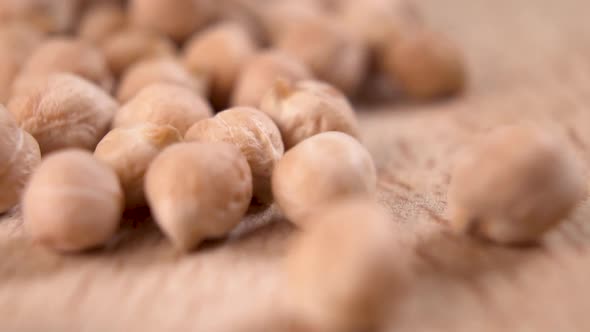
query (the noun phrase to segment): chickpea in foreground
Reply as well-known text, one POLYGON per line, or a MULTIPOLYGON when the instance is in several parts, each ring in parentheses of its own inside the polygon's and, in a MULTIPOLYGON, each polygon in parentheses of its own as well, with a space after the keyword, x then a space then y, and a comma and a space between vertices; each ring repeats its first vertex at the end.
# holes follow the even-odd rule
POLYGON ((292 82, 312 78, 311 72, 301 61, 286 53, 275 50, 268 50, 260 53, 252 57, 244 66, 238 78, 232 94, 232 106, 244 106, 259 107, 262 100, 265 95, 274 85, 276 80, 280 79, 292 82))
POLYGON ((117 92, 117 98, 121 104, 128 101, 144 88, 152 84, 159 83, 167 83, 185 87, 205 97, 207 88, 204 79, 193 76, 177 59, 166 57, 157 57, 140 61, 127 68, 121 78, 117 92))
POLYGON ((295 241, 288 250, 285 263, 287 274, 289 299, 290 305, 295 313, 318 331, 372 331, 379 325, 393 298, 393 293, 400 287, 395 267, 395 253, 392 245, 395 240, 388 215, 381 206, 369 199, 356 197, 327 204, 305 218, 309 228, 296 235, 295 241))
POLYGON ((288 150, 302 141, 321 132, 334 131, 339 131, 355 137, 359 137, 359 125, 354 111, 346 96, 331 86, 322 82, 310 80, 302 81, 293 84, 286 81, 279 80, 263 99, 261 105, 261 110, 270 116, 280 129, 285 146, 288 150))
POLYGON ((264 113, 256 109, 248 107, 235 107, 219 113, 214 117, 197 122, 187 132, 184 138, 188 141, 213 142, 224 142, 229 143, 239 148, 246 158, 252 172, 254 197, 258 203, 268 204, 272 202, 272 195, 270 183, 272 173, 276 165, 283 155, 284 147, 279 130, 273 121, 264 113))
POLYGON ((74 75, 62 73, 52 75, 37 81, 25 91, 12 97, 8 105, 8 109, 14 116, 19 125, 37 140, 43 154, 66 148, 81 148, 93 151, 97 144, 108 131, 118 105, 114 99, 99 87, 84 79, 74 75))
POLYGON ((115 116, 113 128, 133 126, 140 123, 147 122, 160 125, 170 125, 177 129, 183 136, 189 128, 198 121, 211 117, 213 113, 212 108, 204 98, 185 87, 166 83, 156 83, 146 87, 119 109, 115 116))
POLYGON ((126 206, 128 210, 144 206, 147 204, 144 193, 144 180, 147 169, 154 158, 167 146, 182 141, 180 134, 175 128, 169 125, 157 125, 149 123, 144 123, 128 128, 116 128, 109 132, 99 143, 94 152, 95 157, 114 169, 118 176, 124 193, 126 206))
POLYGON ((23 66, 22 70, 17 79, 13 88, 13 93, 18 93, 48 75, 65 72, 78 75, 94 83, 102 88, 107 92, 111 92, 114 83, 114 79, 108 67, 104 56, 99 49, 94 46, 90 43, 82 40, 65 37, 56 37, 44 41, 31 55, 23 66))
POLYGON ((0 106, 0 189, 0 213, 4 213, 19 202, 21 194, 30 175, 40 162, 41 158, 40 150, 38 144, 32 136, 23 130, 19 128, 13 116, 2 106, 0 106))
POLYGON ((95 248, 105 244, 114 234, 118 228, 124 205, 123 194, 116 174, 111 168, 95 159, 89 151, 70 149, 55 153, 45 158, 31 178, 24 193, 22 207, 25 231, 33 241, 60 252, 72 252, 95 248))
POLYGON ((459 158, 452 173, 448 197, 451 227, 458 232, 466 233, 502 244, 527 244, 535 241, 566 218, 586 193, 586 182, 576 161, 565 143, 539 128, 528 126, 507 126, 495 130, 483 137, 459 158))
POLYGON ((186 66, 193 73, 206 76, 210 85, 210 94, 213 105, 218 109, 222 109, 228 106, 230 96, 241 69, 255 53, 257 48, 256 42, 243 25, 232 22, 221 22, 196 35, 188 43, 184 52, 184 61, 186 66))
POLYGON ((458 47, 450 40, 443 35, 424 29, 416 29, 404 35, 396 42, 387 45, 381 50, 380 61, 382 69, 391 82, 397 83, 405 94, 411 98, 419 100, 428 100, 458 94, 465 88, 466 75, 462 55, 458 47))
POLYGON ((372 195, 376 190, 377 180, 376 169, 370 154, 357 140, 350 136, 339 132, 326 132, 314 136, 300 143, 288 151, 278 163, 273 173, 272 180, 272 191, 276 202, 286 217, 292 222, 301 228, 305 229, 310 225, 306 224, 306 217, 314 210, 333 201, 357 195, 372 195))
POLYGON ((252 197, 252 183, 251 172, 247 161, 238 148, 228 143, 176 143, 164 150, 151 164, 146 174, 145 191, 150 208, 156 221, 175 247, 183 251, 188 251, 196 247, 205 239, 225 237, 239 222, 246 213, 252 197))

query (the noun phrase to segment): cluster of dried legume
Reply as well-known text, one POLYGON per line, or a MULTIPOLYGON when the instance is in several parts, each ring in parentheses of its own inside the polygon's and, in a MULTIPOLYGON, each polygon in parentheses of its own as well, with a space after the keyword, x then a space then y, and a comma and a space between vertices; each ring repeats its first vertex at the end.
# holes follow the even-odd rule
MULTIPOLYGON (((238 225, 252 204, 277 204, 285 217, 303 230, 285 257, 292 307, 322 331, 373 327, 388 299, 386 289, 395 284, 396 274, 389 257, 393 240, 388 215, 374 200, 378 176, 371 156, 359 141, 359 125, 349 98, 355 97, 375 77, 382 76, 409 98, 430 99, 457 93, 463 88, 465 76, 460 53, 448 39, 427 28, 411 2, 399 0, 308 0, 304 1, 208 0, 143 0, 117 1, 63 0, 0 0, 0 51, 0 100, 9 109, 0 108, 0 211, 7 211, 21 200, 25 229, 32 240, 61 252, 79 251, 104 245, 115 234, 124 211, 149 205, 154 219, 175 247, 185 251, 195 249, 204 239, 223 238, 238 225)), ((453 177, 449 196, 453 227, 505 244, 534 240, 567 215, 581 196, 585 186, 570 156, 548 135, 535 129, 514 127, 493 133, 460 162, 453 177)))

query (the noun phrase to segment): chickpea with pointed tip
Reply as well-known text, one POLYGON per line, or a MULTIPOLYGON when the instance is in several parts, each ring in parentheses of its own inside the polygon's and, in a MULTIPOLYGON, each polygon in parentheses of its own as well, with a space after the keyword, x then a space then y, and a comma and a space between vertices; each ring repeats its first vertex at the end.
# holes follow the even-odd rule
POLYGON ((224 237, 241 221, 248 208, 252 197, 252 178, 248 162, 239 149, 228 143, 207 143, 193 142, 175 144, 164 150, 151 164, 146 174, 145 193, 155 220, 176 248, 183 251, 190 251, 199 245, 203 240, 224 237))

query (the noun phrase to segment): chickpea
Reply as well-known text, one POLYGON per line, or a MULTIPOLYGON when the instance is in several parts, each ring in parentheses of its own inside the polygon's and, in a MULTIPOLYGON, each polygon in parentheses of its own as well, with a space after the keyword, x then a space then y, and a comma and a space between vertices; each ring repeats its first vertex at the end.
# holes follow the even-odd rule
POLYGON ((372 195, 376 190, 377 179, 375 166, 369 152, 356 140, 351 136, 338 132, 326 132, 314 136, 300 143, 286 153, 276 166, 272 178, 272 189, 275 200, 280 208, 288 219, 303 229, 309 227, 304 223, 307 215, 319 207, 332 201, 358 195, 372 195))
POLYGON ((255 53, 257 46, 254 40, 242 25, 231 22, 222 22, 198 34, 189 41, 184 52, 184 61, 188 69, 196 74, 206 76, 210 84, 210 94, 213 105, 218 109, 222 109, 228 105, 230 96, 241 69, 255 53))
POLYGON ((540 129, 529 126, 508 126, 494 130, 482 138, 459 158, 452 173, 451 183, 448 194, 449 210, 452 228, 457 231, 467 233, 503 244, 517 244, 533 242, 568 216, 586 192, 585 181, 575 160, 563 142, 540 129))
POLYGON ((4 0, 0 2, 0 21, 6 22, 15 21, 24 21, 47 33, 61 33, 66 32, 72 28, 77 16, 78 8, 78 0, 61 0, 57 1, 49 0, 4 0))
POLYGON ((278 126, 281 132, 286 148, 291 148, 300 142, 316 134, 329 131, 340 131, 355 137, 359 137, 359 126, 353 108, 345 96, 330 85, 317 81, 302 81, 292 84, 286 81, 278 81, 264 98, 261 104, 261 110, 270 116, 278 126))
POLYGON ((283 52, 274 50, 270 50, 258 54, 251 58, 241 71, 233 91, 232 98, 232 105, 237 106, 244 106, 259 107, 263 97, 274 85, 277 79, 281 79, 290 82, 294 82, 305 79, 310 79, 312 75, 305 65, 295 58, 283 52))
POLYGON ((119 4, 112 2, 106 2, 102 1, 93 4, 88 8, 82 17, 78 29, 78 36, 83 39, 91 42, 97 44, 120 31, 128 24, 124 8, 119 4))
POLYGON ((170 57, 174 55, 176 51, 176 46, 167 38, 151 31, 134 28, 127 28, 105 38, 102 44, 101 48, 105 55, 109 67, 116 76, 120 76, 125 70, 141 60, 163 57, 170 57))
POLYGON ((177 129, 182 136, 195 123, 201 120, 212 116, 213 112, 206 100, 189 89, 185 87, 172 84, 162 83, 159 83, 150 85, 139 91, 137 95, 123 106, 116 114, 113 125, 115 127, 129 127, 144 122, 162 125, 170 125, 177 129))
POLYGON ((182 42, 210 21, 214 13, 214 9, 212 1, 208 0, 177 0, 173 1, 165 0, 131 0, 129 6, 130 14, 134 23, 138 26, 144 29, 153 30, 166 35, 178 42, 182 42))
POLYGON ((45 76, 57 73, 69 73, 78 75, 96 84, 109 93, 112 89, 114 80, 110 71, 107 66, 106 60, 101 52, 91 44, 85 41, 73 39, 65 37, 56 37, 44 41, 31 55, 23 66, 22 70, 14 84, 13 93, 19 93, 20 91, 28 89, 28 86, 36 84, 36 81, 40 80, 45 76))
POLYGON ((21 70, 23 63, 30 55, 39 44, 41 44, 43 37, 42 33, 29 24, 17 22, 5 23, 0 29, 0 54, 2 54, 2 62, 0 62, 0 103, 6 103, 10 97, 13 83, 21 70))
POLYGON ((267 115, 256 109, 248 107, 237 107, 219 113, 213 118, 202 120, 193 125, 186 133, 185 139, 189 141, 214 142, 227 142, 239 148, 246 158, 252 172, 254 197, 261 203, 272 203, 270 180, 275 166, 283 155, 284 148, 279 129, 267 115))
POLYGON ((0 192, 0 213, 3 213, 17 204, 20 199, 21 194, 30 175, 40 162, 41 158, 39 147, 34 138, 26 132, 20 129, 12 115, 2 106, 0 106, 0 186, 2 189, 0 192))
POLYGON ((116 128, 111 131, 99 142, 94 153, 95 157, 112 167, 118 175, 125 197, 126 208, 129 209, 145 206, 146 202, 144 194, 144 179, 147 169, 154 158, 167 146, 181 141, 182 139, 179 132, 173 127, 168 125, 157 125, 149 123, 144 123, 128 128, 116 128))
POLYGON ((409 97, 420 100, 438 98, 459 93, 464 89, 466 77, 462 56, 457 46, 447 38, 439 34, 421 29, 408 34, 404 34, 397 42, 383 48, 381 58, 381 68, 391 81, 399 83, 400 87, 409 97))
POLYGON ((296 57, 310 68, 316 77, 329 83, 351 96, 355 95, 359 89, 367 74, 369 66, 369 54, 367 46, 353 34, 347 32, 346 28, 339 22, 322 16, 318 18, 310 19, 304 22, 290 26, 280 35, 276 41, 278 48, 296 57))
POLYGON ((193 249, 204 239, 223 237, 238 224, 246 212, 252 197, 252 182, 251 173, 246 159, 235 146, 225 143, 179 143, 166 148, 151 164, 146 175, 145 190, 147 199, 156 221, 177 248, 186 251, 193 249))
POLYGON ((287 251, 286 261, 289 301, 293 311, 320 331, 373 331, 378 326, 395 290, 399 288, 399 278, 395 266, 395 257, 392 246, 395 242, 389 217, 382 207, 367 198, 351 198, 325 205, 307 217, 305 223, 310 227, 296 236, 295 241, 287 251))
POLYGON ((140 61, 128 68, 123 74, 117 92, 117 99, 122 103, 129 101, 133 97, 144 88, 155 83, 168 83, 186 87, 201 95, 206 95, 207 86, 204 80, 193 76, 182 66, 180 62, 173 58, 154 58, 140 61))
POLYGON ((123 210, 123 195, 116 174, 112 169, 93 158, 92 154, 86 151, 72 149, 58 152, 46 157, 32 176, 23 196, 23 216, 25 230, 32 240, 55 250, 64 252, 77 251, 93 248, 105 244, 114 234, 118 227, 123 210))
POLYGON ((92 150, 109 129, 112 119, 118 106, 115 100, 101 89, 83 78, 70 74, 63 73, 50 75, 42 80, 37 81, 25 91, 12 97, 8 105, 8 109, 15 117, 17 123, 37 140, 43 154, 69 147, 74 147, 92 150))

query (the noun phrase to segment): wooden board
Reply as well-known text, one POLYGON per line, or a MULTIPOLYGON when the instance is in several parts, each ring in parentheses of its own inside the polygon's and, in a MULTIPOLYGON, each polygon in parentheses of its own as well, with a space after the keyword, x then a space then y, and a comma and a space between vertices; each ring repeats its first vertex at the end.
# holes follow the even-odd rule
MULTIPOLYGON (((483 0, 420 0, 419 4, 432 26, 449 34, 459 42, 466 55, 471 78, 469 92, 462 98, 429 105, 390 104, 366 109, 361 115, 366 144, 376 159, 379 170, 379 200, 389 208, 399 239, 392 247, 392 259, 397 261, 406 278, 405 290, 391 314, 387 331, 590 331, 590 202, 584 202, 569 220, 545 238, 540 246, 514 249, 495 246, 452 235, 446 229, 445 208, 450 166, 457 152, 476 135, 500 124, 531 122, 565 135, 585 163, 590 164, 590 2, 583 0, 521 0, 505 1, 483 0)), ((18 215, 0 221, 0 331, 240 331, 247 321, 252 331, 285 331, 271 324, 277 318, 282 289, 280 262, 294 230, 277 216, 275 210, 249 220, 253 223, 271 223, 267 226, 221 244, 212 244, 189 256, 177 255, 153 225, 127 226, 105 250, 82 255, 59 256, 30 244, 22 232, 18 215)))

